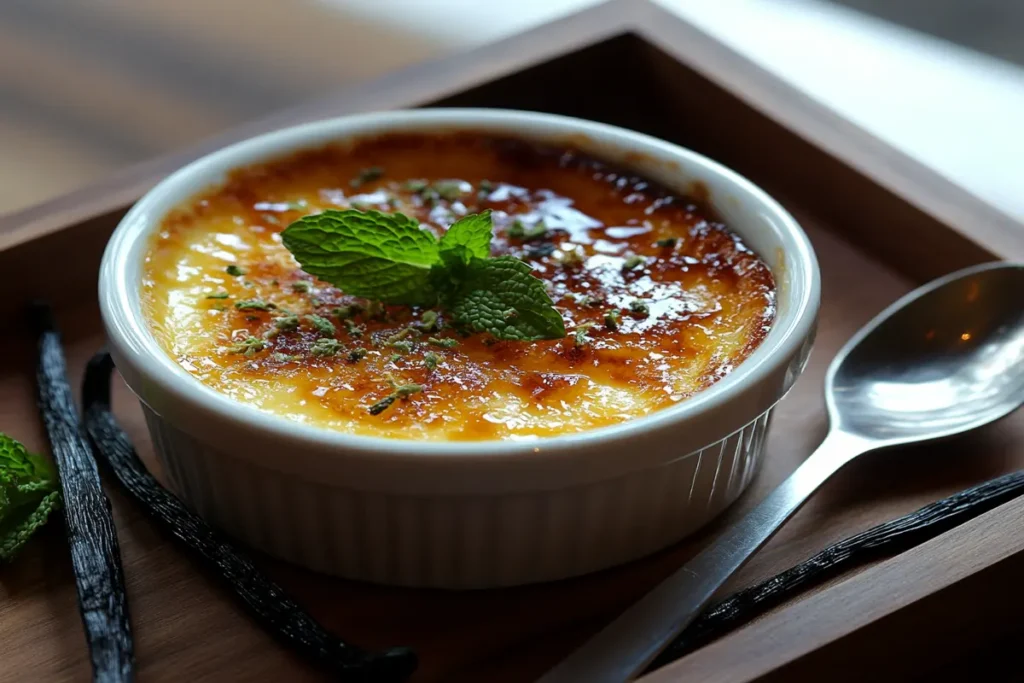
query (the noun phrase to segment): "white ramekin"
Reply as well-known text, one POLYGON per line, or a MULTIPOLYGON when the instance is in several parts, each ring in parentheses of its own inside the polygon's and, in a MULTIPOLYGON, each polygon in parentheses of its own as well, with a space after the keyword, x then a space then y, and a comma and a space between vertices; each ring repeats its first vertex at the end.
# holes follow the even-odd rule
POLYGON ((378 583, 449 588, 495 587, 559 579, 617 565, 657 551, 694 531, 734 501, 749 483, 760 458, 771 411, 804 368, 815 332, 819 300, 819 272, 809 241, 792 217, 774 200, 742 176, 698 154, 649 136, 584 120, 527 112, 498 110, 432 109, 365 114, 302 125, 240 142, 194 162, 162 181, 132 208, 111 237, 100 271, 100 307, 117 368, 142 403, 155 448, 177 492, 200 514, 235 537, 267 553, 330 574, 378 583), (778 317, 760 347, 723 380, 680 405, 611 427, 530 442, 432 443, 353 436, 298 424, 232 400, 195 380, 165 353, 150 332, 140 306, 140 277, 147 241, 168 210, 223 179, 231 169, 325 143, 389 131, 483 130, 551 142, 567 141, 684 192, 696 181, 706 188, 715 211, 770 265, 778 284, 778 317))

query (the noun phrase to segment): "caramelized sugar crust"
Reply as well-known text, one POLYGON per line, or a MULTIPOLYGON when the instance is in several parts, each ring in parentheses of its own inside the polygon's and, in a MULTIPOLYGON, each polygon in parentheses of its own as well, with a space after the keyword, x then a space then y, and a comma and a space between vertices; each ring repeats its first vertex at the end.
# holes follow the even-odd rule
POLYGON ((621 422, 675 405, 724 377, 760 344, 774 319, 775 285, 768 267, 694 197, 681 196, 631 172, 611 166, 569 147, 552 147, 480 134, 397 134, 314 150, 234 172, 226 182, 167 216, 148 250, 141 298, 153 332, 168 354, 196 379, 233 398, 296 421, 350 433, 397 438, 451 440, 529 439, 576 432, 621 422), (491 255, 512 254, 528 262, 547 287, 569 330, 565 339, 535 342, 497 342, 482 335, 463 337, 449 327, 420 333, 425 310, 398 307, 354 313, 366 304, 303 272, 281 243, 280 233, 291 221, 317 210, 350 207, 404 212, 439 237, 457 217, 491 208, 494 227, 491 255), (368 408, 394 391, 391 383, 422 385, 422 392, 399 399, 376 415, 368 408), (299 317, 298 329, 277 331, 274 321, 290 313, 299 317), (334 331, 305 317, 311 313, 333 324, 334 331), (451 349, 427 341, 456 339, 451 349), (235 265, 243 275, 227 273, 235 265))

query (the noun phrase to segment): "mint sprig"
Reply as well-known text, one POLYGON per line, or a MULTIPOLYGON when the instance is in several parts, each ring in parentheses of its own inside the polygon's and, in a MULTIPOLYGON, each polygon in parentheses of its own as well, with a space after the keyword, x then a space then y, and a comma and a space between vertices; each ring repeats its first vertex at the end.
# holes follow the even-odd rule
POLYGON ((61 500, 56 473, 47 461, 40 456, 30 453, 17 441, 0 432, 0 562, 10 561, 38 528, 45 524, 50 513, 60 508, 61 500))
POLYGON ((330 210, 298 219, 281 234, 283 242, 305 271, 330 283, 347 293, 387 304, 441 306, 448 311, 451 322, 479 332, 486 332, 498 339, 524 341, 565 337, 564 321, 555 308, 541 280, 533 276, 529 265, 511 256, 490 257, 492 226, 490 211, 464 217, 452 225, 439 241, 429 232, 421 229, 416 220, 404 214, 353 210, 330 210))

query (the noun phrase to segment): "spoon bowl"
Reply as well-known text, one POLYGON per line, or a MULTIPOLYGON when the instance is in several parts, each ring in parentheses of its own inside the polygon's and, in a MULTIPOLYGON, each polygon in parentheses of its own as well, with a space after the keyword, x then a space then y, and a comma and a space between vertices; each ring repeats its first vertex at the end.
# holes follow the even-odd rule
POLYGON ((917 290, 886 309, 854 336, 837 355, 826 378, 825 393, 833 427, 876 442, 875 448, 947 437, 990 423, 1014 411, 1024 399, 1024 264, 987 264, 949 275, 917 290))
POLYGON ((964 269, 914 290, 875 317, 844 346, 832 363, 826 377, 825 390, 831 429, 822 444, 786 481, 686 565, 672 574, 579 649, 542 677, 539 683, 622 683, 642 671, 675 636, 699 615, 714 594, 830 476, 864 452, 953 436, 1005 417, 1024 402, 1024 264, 994 263, 964 269))

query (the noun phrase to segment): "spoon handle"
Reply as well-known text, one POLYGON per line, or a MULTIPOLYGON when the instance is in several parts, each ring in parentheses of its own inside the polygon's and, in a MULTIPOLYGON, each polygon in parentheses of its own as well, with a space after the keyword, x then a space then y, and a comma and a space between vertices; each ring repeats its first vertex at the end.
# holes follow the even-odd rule
POLYGON ((762 546, 820 485, 852 458, 869 449, 867 441, 834 429, 814 453, 787 479, 744 517, 727 529, 703 551, 657 586, 581 647, 539 679, 537 683, 623 683, 642 671, 672 639, 698 615, 718 589, 762 546))

